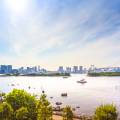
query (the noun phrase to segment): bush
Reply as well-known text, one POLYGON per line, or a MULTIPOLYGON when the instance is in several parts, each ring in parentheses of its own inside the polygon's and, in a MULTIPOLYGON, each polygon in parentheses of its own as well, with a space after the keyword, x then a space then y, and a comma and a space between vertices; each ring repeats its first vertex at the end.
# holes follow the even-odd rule
POLYGON ((1 92, 0 93, 0 102, 2 103, 3 102, 5 97, 5 93, 1 92))
POLYGON ((16 119, 19 120, 29 120, 28 112, 27 108, 23 107, 22 107, 16 111, 16 119))
POLYGON ((36 112, 37 111, 36 106, 36 98, 30 94, 23 90, 14 89, 14 90, 6 95, 6 102, 10 104, 12 107, 15 113, 16 111, 17 110, 21 108, 22 107, 28 108, 27 109, 29 113, 29 118, 33 119, 31 120, 36 120, 37 115, 36 112))
POLYGON ((38 110, 37 120, 52 120, 52 114, 53 110, 52 112, 52 107, 49 102, 46 98, 46 96, 44 93, 42 96, 41 94, 40 100, 39 100, 37 108, 38 110))
POLYGON ((94 118, 96 120, 117 120, 117 113, 116 106, 115 106, 112 104, 108 104, 106 105, 102 105, 97 108, 96 107, 94 118))
POLYGON ((0 106, 0 120, 12 120, 13 109, 12 108, 10 104, 3 102, 5 103, 1 103, 0 106))
POLYGON ((73 120, 73 113, 70 106, 66 106, 63 110, 63 120, 73 120))

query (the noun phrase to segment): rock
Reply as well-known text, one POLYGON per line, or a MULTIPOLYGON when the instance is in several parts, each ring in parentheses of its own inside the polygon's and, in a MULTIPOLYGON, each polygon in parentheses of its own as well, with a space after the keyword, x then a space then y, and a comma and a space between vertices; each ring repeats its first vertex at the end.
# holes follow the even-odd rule
POLYGON ((53 107, 53 111, 61 111, 61 107, 59 106, 55 106, 57 107, 53 107))
POLYGON ((71 109, 74 111, 77 109, 73 108, 71 109))

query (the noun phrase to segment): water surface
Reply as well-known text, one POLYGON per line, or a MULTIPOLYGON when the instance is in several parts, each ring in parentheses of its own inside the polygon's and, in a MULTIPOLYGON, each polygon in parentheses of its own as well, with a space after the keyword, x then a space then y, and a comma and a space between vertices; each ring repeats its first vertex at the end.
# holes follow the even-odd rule
POLYGON ((0 91, 6 92, 6 93, 10 91, 15 88, 21 89, 25 89, 26 91, 40 95, 42 90, 44 90, 46 93, 48 97, 48 98, 53 105, 55 105, 56 102, 62 102, 63 104, 62 103, 63 106, 67 105, 71 105, 73 107, 81 106, 80 107, 79 109, 76 109, 76 112, 88 114, 92 114, 94 111, 94 110, 98 105, 108 103, 112 103, 116 104, 119 112, 120 110, 120 77, 89 77, 86 75, 72 75, 71 77, 64 79, 66 78, 60 77, 0 77, 0 91), (83 85, 80 85, 82 84, 75 82, 84 78, 87 82, 87 83, 83 85), (68 97, 61 97, 61 93, 63 93, 66 92, 68 93, 68 97), (52 95, 53 99, 49 99, 52 95), (11 84, 13 84, 16 86, 11 86, 11 84), (30 90, 29 88, 30 85, 30 90))

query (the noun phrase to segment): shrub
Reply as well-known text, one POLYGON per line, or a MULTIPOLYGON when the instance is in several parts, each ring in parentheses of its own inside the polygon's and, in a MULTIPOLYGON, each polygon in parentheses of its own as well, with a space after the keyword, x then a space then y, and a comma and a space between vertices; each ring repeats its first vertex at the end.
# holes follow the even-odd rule
POLYGON ((30 94, 23 90, 14 89, 14 90, 6 95, 6 102, 10 104, 12 107, 15 113, 16 111, 17 110, 21 108, 22 107, 28 108, 27 109, 29 113, 29 117, 33 120, 36 120, 37 116, 36 111, 37 111, 36 106, 36 98, 30 94))
POLYGON ((27 108, 23 107, 22 107, 17 110, 16 111, 16 119, 19 120, 29 120, 28 112, 27 108))
POLYGON ((63 110, 63 120, 73 120, 73 113, 70 106, 66 106, 63 110))
POLYGON ((96 107, 94 118, 96 120, 117 120, 117 113, 116 106, 115 106, 112 104, 105 104, 107 105, 102 105, 97 108, 96 107))
POLYGON ((0 103, 0 120, 12 120, 13 109, 12 108, 10 104, 3 102, 5 103, 0 103))
POLYGON ((37 120, 52 120, 52 111, 53 113, 52 108, 49 102, 46 98, 46 96, 44 93, 42 96, 41 94, 40 100, 39 100, 37 108, 38 110, 37 120))

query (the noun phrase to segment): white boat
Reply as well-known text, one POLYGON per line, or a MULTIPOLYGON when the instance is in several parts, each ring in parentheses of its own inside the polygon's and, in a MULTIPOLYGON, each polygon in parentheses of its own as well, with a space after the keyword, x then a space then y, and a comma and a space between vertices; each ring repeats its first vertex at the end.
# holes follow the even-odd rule
POLYGON ((63 76, 63 78, 68 78, 68 76, 63 76))
POLYGON ((76 82, 78 83, 80 83, 83 84, 88 82, 84 79, 83 79, 79 81, 76 82))

